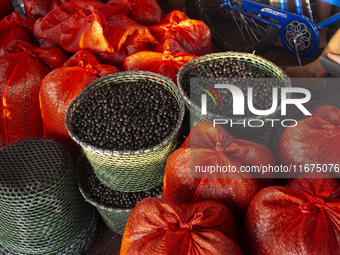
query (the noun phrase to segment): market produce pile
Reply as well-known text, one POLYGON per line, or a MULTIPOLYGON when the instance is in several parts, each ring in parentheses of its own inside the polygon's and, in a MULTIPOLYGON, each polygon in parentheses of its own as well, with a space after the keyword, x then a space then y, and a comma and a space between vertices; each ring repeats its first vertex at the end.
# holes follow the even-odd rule
MULTIPOLYGON (((0 22, 0 159, 13 143, 19 145, 27 138, 48 138, 64 146, 71 156, 76 169, 78 187, 84 199, 95 207, 109 228, 123 236, 120 255, 146 254, 207 255, 223 254, 268 255, 317 254, 340 255, 340 188, 339 184, 340 160, 340 110, 333 106, 323 105, 314 110, 311 116, 298 121, 296 127, 290 126, 280 135, 274 127, 267 133, 258 130, 232 133, 224 127, 206 120, 190 126, 189 120, 184 118, 185 106, 190 110, 191 78, 207 78, 207 83, 198 85, 213 91, 207 104, 214 114, 232 116, 232 93, 217 93, 208 82, 208 78, 234 79, 242 92, 253 86, 253 104, 255 109, 264 110, 271 108, 274 83, 264 79, 279 78, 278 90, 285 85, 285 73, 265 59, 251 61, 256 58, 235 53, 233 57, 226 57, 228 52, 199 63, 194 62, 212 54, 212 43, 209 27, 201 21, 190 19, 181 11, 172 11, 165 18, 156 0, 110 0, 106 3, 90 0, 51 0, 48 5, 42 0, 25 0, 26 19, 6 6, 7 15, 0 22), (288 167, 294 164, 307 171, 290 175, 278 182, 278 174, 273 172, 253 172, 240 170, 279 165, 288 167), (312 171, 305 166, 321 165, 312 171), (180 70, 185 72, 182 77, 177 77, 180 70), (218 99, 221 108, 214 108, 218 99), (229 168, 233 171, 215 171, 229 168)), ((13 183, 9 182, 0 199, 9 197, 13 183)), ((7 219, 0 216, 0 226, 6 226, 7 219)), ((0 255, 7 244, 0 240, 0 255)), ((246 107, 245 118, 254 116, 246 107)), ((18 162, 26 166, 24 155, 18 162)), ((45 201, 55 201, 52 193, 45 201)), ((43 159, 51 152, 43 150, 43 159)), ((201 99, 201 87, 198 93, 194 92, 201 99)), ((35 193, 29 186, 25 188, 35 193)))
POLYGON ((157 72, 176 81, 176 75, 182 65, 199 55, 212 53, 212 42, 209 28, 201 21, 189 19, 184 12, 173 11, 164 18, 161 9, 156 1, 141 0, 137 1, 110 1, 106 4, 93 0, 51 1, 47 4, 40 0, 25 0, 25 9, 27 18, 23 18, 15 11, 0 22, 0 50, 1 84, 0 91, 2 116, 1 121, 0 148, 18 140, 33 137, 44 137, 53 139, 66 147, 75 162, 79 155, 77 146, 68 135, 63 122, 67 106, 85 87, 98 78, 122 70, 136 71, 140 70, 157 72), (140 56, 138 52, 142 52, 144 61, 140 61, 140 56), (19 94, 23 96, 25 100, 18 99, 19 94))
POLYGON ((155 146, 160 143, 173 132, 179 117, 180 110, 175 98, 171 94, 164 86, 145 80, 146 81, 120 83, 122 84, 104 86, 98 89, 81 102, 73 116, 71 122, 71 126, 75 134, 81 142, 89 143, 99 148, 119 151, 128 150, 136 150, 145 149, 155 146))

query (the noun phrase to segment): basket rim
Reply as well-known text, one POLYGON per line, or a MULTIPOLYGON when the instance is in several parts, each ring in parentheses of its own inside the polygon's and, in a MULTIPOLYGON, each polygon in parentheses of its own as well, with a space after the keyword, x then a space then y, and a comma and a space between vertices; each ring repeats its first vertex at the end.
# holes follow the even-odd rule
MULTIPOLYGON (((256 59, 269 64, 272 65, 274 71, 283 76, 284 85, 285 83, 287 87, 291 87, 291 83, 289 77, 285 74, 283 70, 276 65, 270 61, 260 56, 250 53, 241 52, 227 51, 228 52, 223 52, 208 54, 198 57, 189 61, 181 67, 178 73, 177 78, 177 84, 182 97, 184 98, 186 104, 193 108, 199 112, 201 111, 199 106, 193 102, 189 98, 184 91, 181 84, 181 79, 183 75, 187 68, 193 65, 198 64, 203 60, 210 58, 215 59, 220 59, 224 57, 236 57, 234 58, 240 57, 252 59, 256 59)), ((268 117, 274 116, 276 112, 277 112, 281 109, 281 105, 278 105, 276 111, 271 114, 262 116, 248 116, 243 118, 231 116, 222 116, 211 112, 207 112, 206 118, 231 118, 238 120, 258 119, 262 119, 268 117)), ((288 98, 290 98, 291 94, 288 94, 288 98)), ((197 76, 192 78, 198 78, 197 76)), ((214 77, 209 79, 215 79, 214 77)), ((206 76, 202 78, 207 78, 206 76)))
POLYGON ((67 108, 64 120, 65 125, 68 133, 74 141, 80 145, 85 149, 89 150, 93 152, 108 155, 129 155, 147 153, 158 150, 171 141, 176 135, 179 131, 181 127, 184 118, 185 110, 185 103, 182 95, 178 87, 171 79, 162 75, 153 72, 143 71, 125 71, 107 75, 97 79, 89 84, 77 97, 75 97, 67 108), (163 80, 170 85, 172 89, 176 92, 178 98, 177 103, 178 101, 180 111, 178 119, 174 130, 160 143, 150 148, 145 149, 133 150, 127 150, 119 151, 115 150, 101 149, 92 145, 88 143, 82 142, 74 135, 68 121, 70 118, 70 109, 85 95, 95 86, 98 84, 115 77, 132 77, 136 75, 146 79, 151 76, 155 77, 160 80, 163 80))

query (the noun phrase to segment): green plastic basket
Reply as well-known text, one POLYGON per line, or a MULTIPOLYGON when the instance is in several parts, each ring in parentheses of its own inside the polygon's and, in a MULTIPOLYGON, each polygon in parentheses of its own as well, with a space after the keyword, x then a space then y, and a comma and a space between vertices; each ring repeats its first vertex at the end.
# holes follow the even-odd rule
POLYGON ((65 118, 65 124, 69 134, 82 148, 86 156, 91 163, 97 176, 101 182, 111 189, 123 192, 134 192, 145 191, 161 185, 163 179, 166 162, 167 157, 173 152, 177 144, 178 135, 182 124, 185 110, 185 104, 176 85, 169 79, 161 75, 150 72, 120 72, 103 77, 93 82, 74 99, 67 110, 65 118), (110 84, 117 84, 129 82, 141 81, 142 80, 147 80, 164 86, 176 99, 179 106, 180 112, 175 129, 163 142, 149 149, 132 151, 122 151, 104 150, 80 141, 72 131, 71 120, 74 113, 83 100, 86 100, 88 95, 101 87, 110 84))
POLYGON ((72 161, 66 149, 59 144, 51 140, 39 139, 26 139, 12 144, 0 150, 0 246, 0 250, 5 254, 59 254, 79 254, 85 251, 94 239, 97 221, 93 208, 84 201, 77 187, 72 161))
MULTIPOLYGON (((231 116, 222 116, 209 112, 205 115, 201 115, 201 107, 191 101, 182 88, 182 81, 183 77, 186 73, 196 69, 200 65, 203 63, 213 61, 221 61, 225 59, 246 62, 247 64, 268 72, 281 83, 282 87, 291 87, 290 79, 279 67, 267 60, 254 54, 235 52, 225 52, 221 53, 209 54, 192 60, 188 62, 180 69, 177 79, 179 90, 184 99, 186 106, 190 113, 190 121, 191 127, 200 122, 206 120, 212 122, 216 119, 227 119, 231 116)), ((269 147, 272 142, 270 138, 272 134, 276 132, 271 126, 271 122, 267 122, 261 127, 257 127, 255 128, 238 126, 232 127, 224 126, 234 137, 241 139, 245 139, 263 144, 264 146, 269 147)), ((236 121, 242 120, 257 119, 265 120, 263 119, 274 119, 279 116, 281 107, 279 105, 273 114, 265 116, 243 117, 245 118, 233 117, 231 118, 236 121)), ((206 76, 201 78, 207 78, 206 76)))
MULTIPOLYGON (((87 202, 91 204, 96 207, 104 222, 110 229, 116 233, 123 235, 124 233, 126 224, 131 213, 132 209, 127 209, 115 208, 104 205, 98 202, 94 199, 90 195, 85 188, 84 181, 84 172, 89 171, 88 167, 91 166, 85 156, 81 156, 78 161, 77 166, 77 174, 78 186, 81 193, 87 202)), ((93 171, 93 167, 91 170, 93 171)))

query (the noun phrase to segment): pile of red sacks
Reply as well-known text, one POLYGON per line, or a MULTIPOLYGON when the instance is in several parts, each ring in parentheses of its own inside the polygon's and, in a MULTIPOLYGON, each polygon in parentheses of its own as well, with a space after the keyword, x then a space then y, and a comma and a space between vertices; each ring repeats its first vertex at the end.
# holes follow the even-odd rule
POLYGON ((20 139, 42 137, 53 139, 62 144, 74 155, 75 147, 65 128, 63 119, 68 105, 89 83, 104 75, 125 70, 136 71, 140 70, 160 73, 174 80, 180 67, 197 56, 212 52, 210 29, 201 21, 189 19, 183 12, 174 11, 164 18, 162 11, 156 0, 110 0, 107 4, 91 0, 51 0, 47 5, 45 0, 24 0, 27 18, 22 18, 18 13, 14 12, 0 21, 0 80, 1 113, 0 126, 0 148, 20 139))

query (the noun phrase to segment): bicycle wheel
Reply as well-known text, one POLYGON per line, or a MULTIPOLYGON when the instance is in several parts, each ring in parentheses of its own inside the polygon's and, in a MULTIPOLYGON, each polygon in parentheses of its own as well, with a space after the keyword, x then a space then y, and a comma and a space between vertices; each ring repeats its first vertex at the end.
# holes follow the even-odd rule
MULTIPOLYGON (((229 9, 225 0, 193 0, 195 10, 200 17, 210 28, 214 43, 220 50, 225 51, 254 52, 258 55, 263 55, 274 45, 279 35, 280 29, 256 20, 251 17, 242 14, 229 9)), ((232 5, 241 10, 242 0, 232 0, 232 5)), ((269 0, 254 0, 265 4, 270 5, 269 0)))

